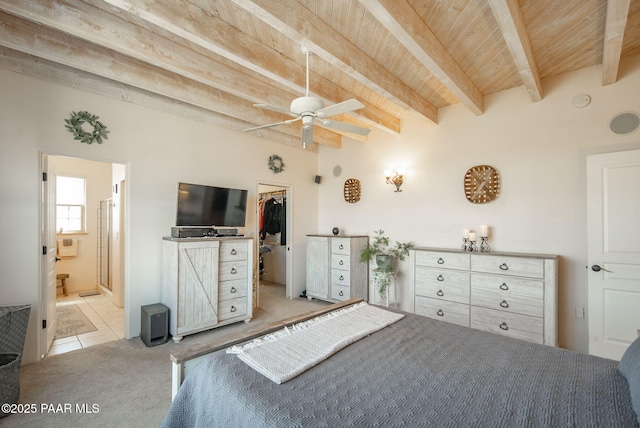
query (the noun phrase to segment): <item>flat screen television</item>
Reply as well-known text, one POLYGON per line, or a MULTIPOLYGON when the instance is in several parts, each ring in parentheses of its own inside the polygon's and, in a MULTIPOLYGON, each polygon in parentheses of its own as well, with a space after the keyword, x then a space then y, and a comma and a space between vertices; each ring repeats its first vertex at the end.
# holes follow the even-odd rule
POLYGON ((239 227, 245 227, 248 190, 218 187, 186 183, 179 183, 178 188, 177 218, 176 226, 239 227))

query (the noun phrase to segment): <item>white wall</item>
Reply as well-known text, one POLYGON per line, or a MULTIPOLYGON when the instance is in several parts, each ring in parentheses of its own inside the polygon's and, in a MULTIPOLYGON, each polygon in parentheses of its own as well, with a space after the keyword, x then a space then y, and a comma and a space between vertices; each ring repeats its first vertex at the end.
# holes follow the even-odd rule
POLYGON ((49 156, 49 167, 54 169, 57 175, 65 175, 81 177, 86 179, 86 215, 85 233, 73 234, 57 234, 58 239, 70 238, 78 240, 78 251, 75 257, 63 258, 56 263, 56 273, 66 273, 71 276, 66 280, 67 292, 79 292, 97 289, 97 251, 98 235, 97 231, 98 223, 97 217, 100 201, 111 197, 111 183, 112 167, 110 163, 91 161, 66 157, 49 156))
MULTIPOLYGON (((341 151, 322 148, 319 155, 319 174, 323 176, 319 197, 319 233, 328 233, 337 225, 345 234, 369 234, 381 228, 394 240, 413 241, 419 246, 460 247, 463 227, 478 231, 482 223, 490 226, 490 244, 494 250, 554 254, 560 255, 559 314, 559 334, 561 346, 586 352, 588 348, 587 319, 574 318, 574 307, 587 307, 586 175, 585 162, 587 154, 640 148, 640 131, 624 136, 614 134, 607 127, 612 116, 625 111, 640 112, 640 56, 621 63, 619 83, 602 88, 600 67, 591 68, 543 82, 544 100, 531 104, 523 87, 485 97, 485 114, 476 117, 460 104, 440 110, 440 123, 435 126, 418 119, 404 120, 401 136, 390 136, 374 129, 368 143, 348 142, 341 151), (501 195, 494 202, 482 205, 467 203, 463 190, 463 177, 469 167, 486 163, 496 167, 502 179, 501 195), (408 169, 401 193, 393 193, 394 187, 385 183, 382 170, 393 166, 404 166, 408 169), (358 178, 362 185, 362 200, 351 205, 344 201, 342 188, 346 178, 358 178), (579 110, 571 105, 573 97, 581 93, 589 93, 594 101, 587 107, 579 110), (336 178, 331 173, 336 165, 342 166, 342 175, 336 178)), ((407 262, 401 266, 404 309, 409 309, 407 262)))
POLYGON ((250 204, 245 235, 254 235, 256 190, 258 181, 291 185, 294 191, 293 220, 295 233, 291 243, 294 254, 294 296, 304 290, 306 234, 317 232, 317 188, 312 179, 318 169, 316 154, 146 108, 7 71, 0 70, 0 194, 3 202, 0 208, 0 221, 3 225, 3 242, 10 242, 0 248, 0 270, 2 277, 0 288, 0 304, 32 304, 32 312, 23 362, 37 362, 39 353, 37 336, 41 317, 38 310, 40 250, 39 228, 40 152, 127 164, 127 201, 125 239, 125 333, 127 337, 138 336, 140 327, 140 306, 161 301, 161 238, 170 234, 170 227, 175 224, 177 182, 182 181, 249 189, 250 204), (73 140, 72 135, 63 126, 72 111, 86 110, 99 116, 110 132, 103 144, 86 145, 73 140), (287 168, 276 176, 267 167, 267 158, 274 153, 280 154, 287 168))

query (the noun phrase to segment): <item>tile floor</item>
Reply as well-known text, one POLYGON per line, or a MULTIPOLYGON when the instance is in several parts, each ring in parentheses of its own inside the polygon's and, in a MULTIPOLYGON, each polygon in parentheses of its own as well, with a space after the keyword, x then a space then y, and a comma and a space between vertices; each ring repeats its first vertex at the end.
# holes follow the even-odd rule
POLYGON ((97 329, 96 331, 54 340, 47 356, 59 354, 107 342, 124 338, 124 309, 114 305, 111 300, 111 296, 102 293, 98 295, 82 297, 77 293, 69 293, 69 296, 57 295, 57 306, 72 304, 76 304, 93 324, 97 329))

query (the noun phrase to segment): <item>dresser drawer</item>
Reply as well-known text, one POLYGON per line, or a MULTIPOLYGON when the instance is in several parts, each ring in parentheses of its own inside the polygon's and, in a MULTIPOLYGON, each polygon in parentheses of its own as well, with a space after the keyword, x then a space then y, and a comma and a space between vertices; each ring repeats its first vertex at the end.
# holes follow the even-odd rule
POLYGON ((219 265, 218 280, 223 281, 239 279, 247 278, 248 267, 246 261, 226 261, 224 262, 220 262, 219 265))
POLYGON ((350 297, 350 287, 333 284, 331 286, 331 298, 335 300, 340 300, 340 301, 349 299, 350 297))
POLYGON ((243 279, 231 280, 219 282, 218 297, 220 302, 221 301, 227 300, 235 298, 246 297, 247 293, 247 285, 246 278, 243 279))
POLYGON ((331 257, 331 268, 334 269, 349 270, 350 268, 350 256, 346 255, 338 254, 332 254, 331 257))
POLYGON ((470 276, 469 272, 421 267, 416 267, 415 278, 415 291, 416 295, 447 300, 467 304, 469 303, 469 290, 470 276))
POLYGON ((437 267, 442 268, 464 270, 469 270, 470 264, 470 255, 462 253, 455 253, 432 251, 415 250, 415 264, 418 266, 437 267))
POLYGON ((235 241, 221 241, 219 253, 219 260, 224 261, 247 260, 247 245, 246 241, 235 241))
POLYGON ((351 240, 348 238, 331 238, 331 253, 335 254, 350 255, 350 244, 351 240))
POLYGON ((469 305, 424 297, 420 296, 415 296, 415 313, 419 315, 428 317, 464 326, 469 326, 469 305))
POLYGON ((531 342, 542 344, 544 343, 543 330, 543 322, 542 318, 535 317, 517 314, 496 310, 472 306, 471 309, 471 327, 477 329, 499 334, 531 342))
POLYGON ((543 281, 504 276, 477 274, 473 273, 471 276, 471 305, 478 306, 538 317, 542 317, 544 312, 543 301, 543 281))
POLYGON ((350 272, 341 270, 332 269, 331 274, 331 283, 334 284, 346 286, 348 287, 350 284, 350 272))
POLYGON ((490 255, 477 255, 475 254, 471 256, 471 270, 477 272, 501 274, 537 278, 544 278, 544 260, 540 259, 527 258, 523 257, 514 257, 490 255))
POLYGON ((219 321, 221 321, 237 317, 247 315, 247 298, 237 298, 219 302, 219 308, 218 317, 219 321))

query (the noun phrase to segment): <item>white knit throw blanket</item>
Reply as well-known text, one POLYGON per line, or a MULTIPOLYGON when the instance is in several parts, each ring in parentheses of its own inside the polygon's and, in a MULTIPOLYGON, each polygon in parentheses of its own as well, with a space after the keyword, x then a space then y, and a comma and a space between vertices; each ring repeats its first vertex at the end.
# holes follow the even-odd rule
POLYGON ((352 306, 317 317, 254 340, 250 342, 227 349, 227 353, 237 354, 239 358, 251 367, 279 385, 293 378, 326 359, 341 349, 362 338, 402 319, 405 315, 392 312, 363 302, 352 306))

